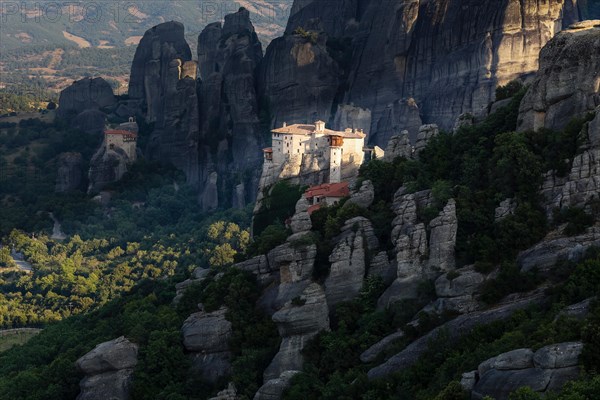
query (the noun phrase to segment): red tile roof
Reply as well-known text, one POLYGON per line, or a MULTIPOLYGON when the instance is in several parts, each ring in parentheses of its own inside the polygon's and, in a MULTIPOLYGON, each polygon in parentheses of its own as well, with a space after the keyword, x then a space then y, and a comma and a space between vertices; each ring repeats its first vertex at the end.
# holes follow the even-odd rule
POLYGON ((337 197, 341 198, 349 196, 350 194, 348 182, 342 182, 338 183, 329 183, 311 187, 305 191, 305 198, 322 197, 337 197))
POLYGON ((320 204, 311 205, 308 209, 307 211, 310 216, 314 211, 315 211, 321 208, 321 204, 319 203, 320 204))
POLYGON ((273 152, 272 148, 265 148, 264 147, 263 152, 268 153, 273 153, 273 152))

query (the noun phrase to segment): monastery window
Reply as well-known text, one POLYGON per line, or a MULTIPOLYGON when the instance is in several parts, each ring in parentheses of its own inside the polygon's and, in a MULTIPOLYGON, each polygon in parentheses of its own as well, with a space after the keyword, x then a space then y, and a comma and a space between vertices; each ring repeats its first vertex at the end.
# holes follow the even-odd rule
POLYGON ((300 153, 300 149, 298 149, 297 152, 300 153))

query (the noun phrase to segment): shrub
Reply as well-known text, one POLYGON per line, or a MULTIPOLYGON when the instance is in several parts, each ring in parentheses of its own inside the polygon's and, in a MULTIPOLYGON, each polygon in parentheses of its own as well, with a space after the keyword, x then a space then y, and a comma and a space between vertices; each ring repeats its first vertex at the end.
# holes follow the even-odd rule
POLYGON ((503 100, 514 96, 520 92, 523 88, 523 84, 518 80, 514 80, 503 86, 496 87, 496 101, 503 100))

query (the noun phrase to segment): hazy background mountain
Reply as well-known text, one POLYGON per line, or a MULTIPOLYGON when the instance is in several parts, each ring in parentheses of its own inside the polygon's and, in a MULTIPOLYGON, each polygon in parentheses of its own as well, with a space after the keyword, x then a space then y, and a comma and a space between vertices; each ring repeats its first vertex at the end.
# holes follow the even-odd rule
POLYGON ((272 39, 283 33, 293 0, 266 1, 262 0, 222 0, 210 1, 200 0, 166 1, 91 1, 59 2, 41 1, 3 2, 0 8, 0 91, 20 95, 27 95, 29 99, 42 100, 51 97, 53 92, 61 90, 75 80, 84 76, 101 75, 107 78, 118 94, 126 93, 129 70, 136 46, 146 30, 160 23, 171 20, 183 22, 186 29, 186 37, 192 49, 196 47, 198 34, 209 23, 222 20, 225 15, 236 11, 241 7, 245 7, 251 12, 251 17, 264 48, 272 39))

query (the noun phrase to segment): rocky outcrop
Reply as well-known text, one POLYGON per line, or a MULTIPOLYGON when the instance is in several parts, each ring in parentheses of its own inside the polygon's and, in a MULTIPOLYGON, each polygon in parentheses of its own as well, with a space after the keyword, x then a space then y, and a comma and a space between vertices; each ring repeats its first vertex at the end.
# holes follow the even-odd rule
MULTIPOLYGON (((263 157, 262 148, 266 146, 260 125, 258 100, 256 89, 255 71, 263 56, 261 44, 251 23, 249 11, 241 7, 238 12, 225 16, 223 26, 220 22, 208 25, 199 36, 198 40, 200 127, 200 181, 202 190, 213 190, 213 173, 217 176, 217 193, 221 195, 217 202, 221 206, 230 206, 234 200, 229 194, 235 194, 237 204, 245 204, 254 201, 263 157), (245 189, 241 192, 234 189, 240 185, 245 189), (240 176, 246 177, 240 181, 240 176)), ((203 208, 207 209, 203 202, 203 208)))
POLYGON ((129 399, 129 391, 134 369, 137 363, 138 346, 121 337, 111 341, 99 344, 91 351, 76 361, 76 365, 86 376, 80 383, 81 391, 76 400, 103 400, 107 399, 124 400, 129 399))
POLYGON ((600 183, 600 113, 597 113, 595 119, 585 125, 581 134, 587 139, 582 152, 574 157, 569 173, 565 177, 558 176, 553 170, 546 173, 541 192, 547 215, 551 218, 554 210, 571 207, 576 207, 590 210, 591 203, 599 199, 600 183))
POLYGON ((295 212, 291 219, 290 223, 290 227, 293 234, 297 234, 306 232, 310 231, 312 227, 312 223, 308 212, 309 204, 308 200, 303 196, 301 196, 296 205, 295 212))
POLYGON ((547 274, 556 266, 559 261, 579 261, 584 255, 586 250, 590 247, 600 245, 600 227, 591 227, 583 234, 571 237, 564 237, 548 238, 535 245, 531 248, 520 253, 516 261, 523 271, 530 271, 535 268, 540 274, 547 274))
POLYGON ((147 151, 149 157, 164 163, 170 163, 185 173, 188 181, 193 184, 198 183, 198 149, 199 127, 198 101, 196 91, 196 63, 192 60, 191 51, 185 39, 183 24, 171 21, 156 26, 146 31, 138 46, 132 63, 128 97, 138 103, 138 110, 144 117, 146 123, 153 127, 147 151))
POLYGON ((450 345, 462 336, 470 332, 475 326, 487 324, 496 321, 503 320, 510 317, 515 311, 529 307, 534 304, 541 304, 545 299, 543 291, 536 291, 490 309, 462 315, 436 328, 427 334, 412 342, 399 353, 390 358, 382 364, 372 369, 367 373, 370 379, 380 378, 409 367, 415 363, 418 359, 429 347, 431 341, 443 337, 447 345, 450 345))
POLYGON ((516 211, 517 205, 516 201, 510 198, 502 201, 499 205, 495 210, 495 221, 497 222, 511 215, 516 211))
POLYGON ((468 266, 449 273, 441 275, 435 282, 435 289, 437 298, 434 303, 425 308, 425 311, 440 313, 448 311, 463 314, 477 311, 481 306, 477 298, 481 286, 487 277, 476 271, 473 266, 468 266))
POLYGON ((507 400, 510 394, 520 387, 527 386, 540 393, 559 390, 568 381, 575 379, 579 375, 578 358, 583 347, 581 342, 569 342, 556 344, 544 347, 534 353, 531 349, 519 349, 504 353, 485 361, 479 365, 478 370, 474 371, 475 382, 472 388, 472 399, 483 399, 486 395, 498 400, 507 400))
POLYGON ((237 390, 234 384, 233 383, 229 383, 227 388, 223 390, 218 392, 216 396, 209 399, 207 400, 236 400, 238 399, 237 394, 237 390))
POLYGON ((598 54, 600 50, 600 20, 577 23, 555 36, 542 50, 540 54, 540 67, 535 79, 521 103, 519 115, 519 130, 536 130, 543 127, 558 130, 563 129, 573 117, 582 115, 595 109, 600 103, 600 78, 597 73, 600 68, 600 57, 591 57, 590 54, 598 54))
POLYGON ((411 159, 413 156, 413 147, 410 140, 408 131, 404 129, 399 135, 395 135, 391 137, 389 141, 385 150, 384 161, 392 162, 395 158, 400 157, 407 159, 411 159))
POLYGON ((203 379, 214 383, 219 379, 229 374, 231 367, 230 361, 231 355, 228 346, 228 341, 232 333, 231 323, 226 318, 227 309, 223 307, 218 310, 213 312, 200 311, 189 316, 182 326, 183 344, 186 350, 190 351, 192 355, 193 366, 198 370, 203 379))
POLYGON ((254 400, 278 400, 282 399, 283 394, 286 389, 291 385, 291 381, 293 377, 302 371, 285 371, 278 378, 272 379, 266 382, 258 391, 254 397, 254 400))
POLYGON ((417 290, 420 283, 424 280, 433 279, 443 273, 454 269, 454 248, 456 240, 457 226, 456 208, 455 201, 451 198, 438 216, 427 224, 419 219, 418 210, 422 210, 432 205, 431 191, 427 191, 405 194, 406 189, 402 186, 395 195, 393 209, 397 216, 392 223, 392 242, 395 247, 397 270, 396 279, 381 297, 378 303, 378 307, 385 307, 397 300, 417 297, 417 290))
POLYGON ((55 188, 55 192, 62 193, 72 191, 78 189, 82 182, 83 169, 82 160, 82 155, 79 153, 61 153, 58 158, 58 168, 55 188))
POLYGON ((60 93, 59 102, 59 107, 57 111, 58 115, 65 118, 71 118, 87 110, 96 110, 108 108, 114 106, 117 101, 113 93, 111 86, 103 78, 84 78, 75 82, 60 93))
POLYGON ((328 306, 332 307, 341 302, 353 300, 359 294, 362 287, 366 271, 366 266, 368 262, 367 256, 368 252, 376 250, 379 244, 370 221, 363 217, 356 217, 345 222, 340 234, 335 241, 335 246, 329 258, 331 264, 330 273, 324 283, 328 306))
POLYGON ((106 114, 98 109, 88 109, 83 111, 78 114, 71 120, 70 125, 74 128, 89 134, 92 134, 100 136, 104 131, 105 127, 106 114))
POLYGON ((435 124, 427 124, 429 125, 424 125, 420 127, 416 140, 414 148, 414 156, 417 157, 420 152, 426 147, 428 142, 433 138, 439 134, 439 127, 435 124))
POLYGON ((88 179, 89 183, 87 193, 92 194, 97 193, 110 183, 120 180, 127 171, 127 166, 131 161, 125 151, 119 147, 115 147, 111 149, 106 147, 103 143, 91 159, 88 175, 88 179))
POLYGON ((176 295, 172 302, 175 304, 177 304, 187 289, 194 285, 199 284, 207 278, 208 278, 211 270, 198 267, 193 272, 190 278, 184 281, 180 282, 176 284, 176 295))
POLYGON ((302 369, 303 359, 301 351, 309 340, 322 330, 329 330, 328 308, 324 290, 316 283, 310 283, 299 296, 289 301, 278 311, 272 317, 278 328, 282 340, 279 351, 265 371, 264 376, 265 382, 274 379, 280 378, 285 371, 298 371, 302 369))
POLYGON ((366 180, 361 183, 361 185, 359 189, 352 192, 351 195, 346 204, 354 204, 362 208, 369 208, 373 203, 375 196, 374 186, 370 180, 366 180))
POLYGON ((396 341, 404 337, 404 332, 400 330, 385 337, 381 340, 373 345, 362 353, 361 352, 360 358, 361 362, 365 363, 369 363, 375 361, 380 354, 389 346, 396 341))

